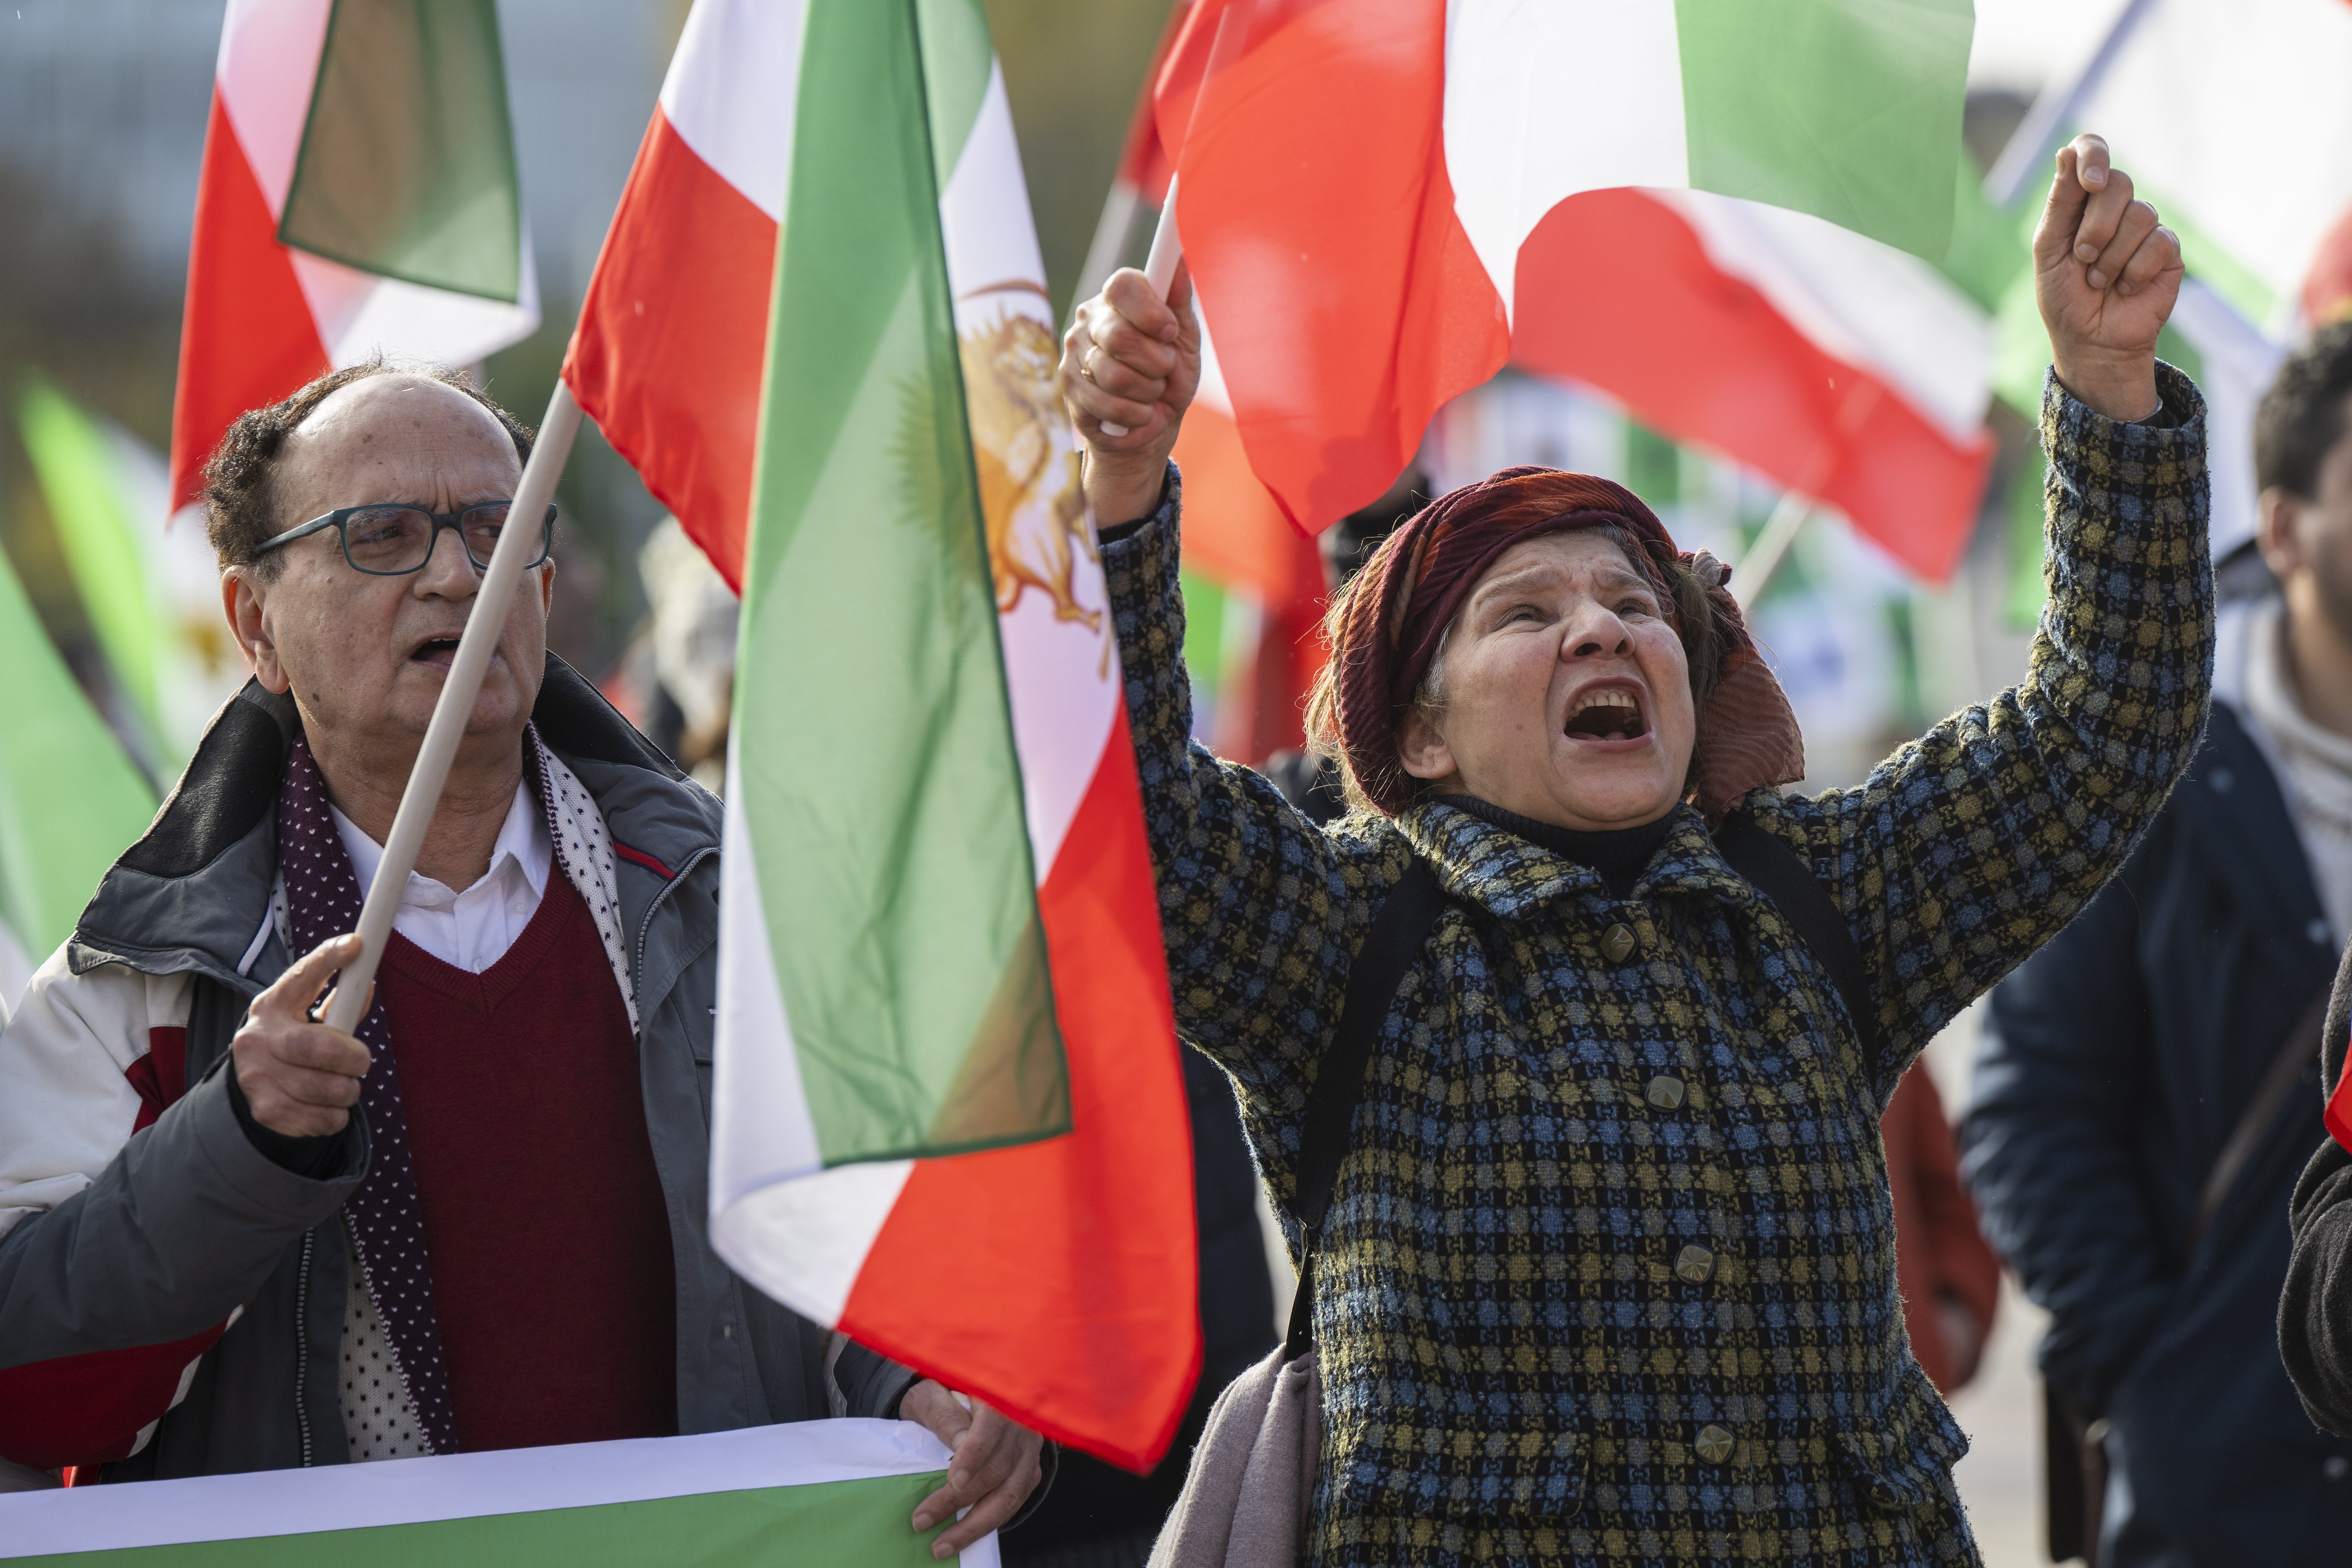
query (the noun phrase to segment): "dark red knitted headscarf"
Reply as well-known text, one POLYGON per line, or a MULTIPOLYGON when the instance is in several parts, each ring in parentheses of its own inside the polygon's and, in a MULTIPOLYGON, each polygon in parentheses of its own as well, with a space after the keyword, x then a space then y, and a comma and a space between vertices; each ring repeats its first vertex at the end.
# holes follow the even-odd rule
POLYGON ((1394 816, 1412 801, 1419 784, 1399 765, 1399 724, 1463 599, 1497 556, 1515 543, 1543 533, 1612 524, 1635 542, 1637 567, 1650 577, 1670 616, 1679 616, 1665 569, 1678 561, 1703 579, 1719 653, 1717 681, 1698 716, 1693 779, 1703 812, 1719 817, 1753 787, 1792 782, 1803 774, 1801 737, 1785 697, 1761 657, 1726 584, 1729 572, 1710 555, 1680 552, 1658 518, 1630 489, 1595 477, 1536 467, 1514 467, 1443 496, 1399 527, 1347 589, 1332 654, 1336 666, 1336 721, 1349 768, 1371 805, 1394 816))

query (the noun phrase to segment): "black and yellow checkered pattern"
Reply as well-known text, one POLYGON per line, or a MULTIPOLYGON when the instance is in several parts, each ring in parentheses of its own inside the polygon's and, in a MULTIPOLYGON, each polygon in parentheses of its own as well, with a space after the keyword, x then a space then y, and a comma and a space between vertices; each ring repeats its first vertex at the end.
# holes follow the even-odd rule
POLYGON ((1875 994, 1888 1057, 1868 1061, 1833 987, 1774 907, 1725 865, 1688 807, 1629 897, 1614 900, 1595 873, 1441 802, 1318 832, 1258 776, 1192 745, 1177 566, 1178 486, 1151 522, 1106 549, 1181 1030, 1234 1074, 1261 1167, 1278 1200, 1290 1194, 1302 1109, 1336 1024, 1350 961, 1382 896, 1418 853, 1455 901, 1399 989, 1369 1072, 1318 1267, 1326 1418, 1311 1548, 1318 1563, 1973 1563, 1977 1555, 1948 1474, 1966 1442, 1907 1349, 1878 1118, 1897 1078, 1936 1030, 2058 930, 2117 868, 2192 754, 2209 696, 2211 617, 2202 404, 2187 377, 2163 370, 2172 428, 2115 425, 2051 388, 2042 426, 2052 459, 2050 600, 2026 681, 1904 747, 1856 790, 1755 801, 1759 822, 1804 855, 1853 926, 1875 994))

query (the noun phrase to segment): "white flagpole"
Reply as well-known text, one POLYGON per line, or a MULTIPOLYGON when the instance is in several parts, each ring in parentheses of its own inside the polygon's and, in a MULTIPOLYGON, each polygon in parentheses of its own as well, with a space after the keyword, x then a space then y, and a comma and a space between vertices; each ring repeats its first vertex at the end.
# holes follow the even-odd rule
POLYGON ((538 437, 512 500, 508 521, 481 582, 364 903, 359 928, 362 951, 340 974, 323 1021, 346 1034, 354 1031, 362 1018, 403 891, 437 805, 455 754, 527 561, 536 552, 543 531, 537 524, 551 500, 580 425, 581 410, 560 377, 538 437))
MULTIPOLYGON (((1183 253, 1176 218, 1178 180, 1171 174, 1144 269, 1146 281, 1161 300, 1166 299, 1183 253)), ((1106 421, 1100 424, 1104 434, 1116 437, 1129 434, 1129 427, 1106 421)))
POLYGON ((1743 611, 1753 606, 1813 510, 1811 499, 1792 489, 1785 491, 1751 547, 1732 566, 1732 588, 1743 611))

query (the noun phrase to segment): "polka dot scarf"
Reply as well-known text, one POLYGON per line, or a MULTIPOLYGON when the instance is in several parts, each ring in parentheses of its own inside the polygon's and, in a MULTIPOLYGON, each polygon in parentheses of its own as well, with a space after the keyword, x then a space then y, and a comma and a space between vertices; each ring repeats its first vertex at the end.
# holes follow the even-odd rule
MULTIPOLYGON (((397 1063, 385 1010, 379 995, 355 1031, 373 1054, 373 1065, 362 1081, 361 1102, 373 1145, 366 1177, 343 1205, 347 1224, 416 1418, 436 1454, 457 1452, 453 1413, 435 1310, 421 1211, 398 1086, 397 1063)), ((359 926, 363 893, 331 816, 326 786, 303 737, 298 736, 291 746, 278 803, 277 835, 290 931, 289 952, 297 957, 359 926)))

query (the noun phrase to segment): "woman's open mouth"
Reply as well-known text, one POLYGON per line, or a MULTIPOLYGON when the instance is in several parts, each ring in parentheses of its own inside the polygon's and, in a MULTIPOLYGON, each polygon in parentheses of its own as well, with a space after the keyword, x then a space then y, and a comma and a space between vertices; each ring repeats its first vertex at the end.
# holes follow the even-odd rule
POLYGON ((1570 738, 1591 742, 1630 742, 1646 738, 1650 731, 1636 693, 1622 687, 1604 687, 1589 691, 1575 700, 1564 731, 1570 738))

